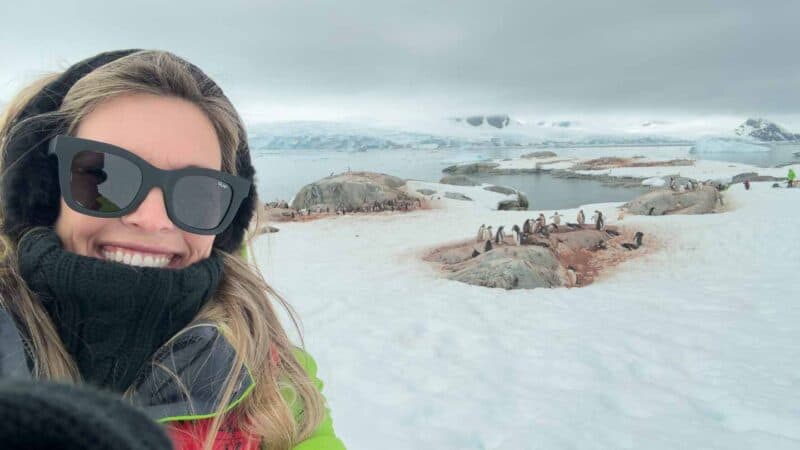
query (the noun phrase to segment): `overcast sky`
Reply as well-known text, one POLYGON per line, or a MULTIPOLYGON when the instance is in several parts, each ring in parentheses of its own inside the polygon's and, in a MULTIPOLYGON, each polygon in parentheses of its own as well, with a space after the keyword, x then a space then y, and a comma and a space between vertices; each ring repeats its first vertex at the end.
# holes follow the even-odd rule
POLYGON ((521 116, 587 114, 678 115, 775 115, 800 113, 800 1, 613 0, 549 1, 524 0, 394 1, 369 0, 283 1, 175 0, 154 2, 50 1, 25 0, 0 2, 0 102, 6 101, 27 81, 41 72, 59 69, 100 51, 130 47, 167 49, 197 64, 221 85, 245 117, 264 119, 341 119, 366 115, 431 116, 505 112, 521 116))

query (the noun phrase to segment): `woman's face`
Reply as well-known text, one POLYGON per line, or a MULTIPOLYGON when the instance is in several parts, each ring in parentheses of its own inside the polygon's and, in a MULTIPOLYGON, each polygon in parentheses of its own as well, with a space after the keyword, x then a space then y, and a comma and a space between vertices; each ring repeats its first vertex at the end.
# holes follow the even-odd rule
MULTIPOLYGON (((82 119, 76 133, 78 137, 109 143, 131 151, 158 168, 170 170, 193 166, 221 170, 221 151, 214 127, 203 111, 192 103, 178 98, 145 94, 131 94, 114 97, 102 103, 82 119)), ((143 261, 157 265, 169 259, 168 268, 183 268, 209 256, 215 236, 194 234, 181 230, 167 216, 162 189, 155 187, 134 212, 119 218, 96 218, 72 210, 61 198, 60 213, 55 224, 55 230, 66 250, 82 255, 105 259, 109 252, 135 263, 143 261)))

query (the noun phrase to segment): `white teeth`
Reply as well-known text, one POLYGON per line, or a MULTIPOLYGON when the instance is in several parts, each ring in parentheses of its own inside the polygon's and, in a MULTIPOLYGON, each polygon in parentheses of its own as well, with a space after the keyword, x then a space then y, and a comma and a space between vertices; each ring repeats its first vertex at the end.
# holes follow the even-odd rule
POLYGON ((108 260, 135 266, 160 268, 165 267, 169 264, 171 258, 167 256, 162 256, 144 255, 136 253, 124 253, 118 249, 116 252, 103 251, 104 256, 108 260))
POLYGON ((135 253, 137 254, 133 254, 133 256, 130 261, 130 264, 136 266, 140 266, 142 265, 142 261, 143 259, 141 254, 135 253))

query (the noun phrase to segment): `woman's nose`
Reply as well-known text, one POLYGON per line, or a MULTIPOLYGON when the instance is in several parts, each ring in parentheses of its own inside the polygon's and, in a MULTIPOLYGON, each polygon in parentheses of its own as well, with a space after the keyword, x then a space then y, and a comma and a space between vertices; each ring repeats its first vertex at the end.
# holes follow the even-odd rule
POLYGON ((121 218, 122 222, 128 225, 135 226, 149 232, 154 232, 168 230, 176 228, 174 224, 167 215, 163 191, 156 187, 151 190, 136 210, 121 218))

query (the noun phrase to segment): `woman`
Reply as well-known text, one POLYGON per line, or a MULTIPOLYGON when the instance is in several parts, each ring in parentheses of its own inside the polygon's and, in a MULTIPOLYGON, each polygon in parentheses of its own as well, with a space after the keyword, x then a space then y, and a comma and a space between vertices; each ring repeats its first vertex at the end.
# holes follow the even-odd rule
POLYGON ((291 344, 272 306, 273 299, 285 307, 296 325, 294 312, 266 283, 256 266, 245 261, 245 237, 257 200, 244 124, 222 90, 197 67, 168 52, 126 50, 103 53, 78 63, 61 73, 46 76, 21 92, 0 120, 0 150, 2 154, 0 228, 3 245, 0 282, 0 325, 0 375, 87 383, 117 392, 167 427, 176 449, 343 449, 334 433, 313 359, 291 344), (15 343, 26 351, 13 352, 15 343))

